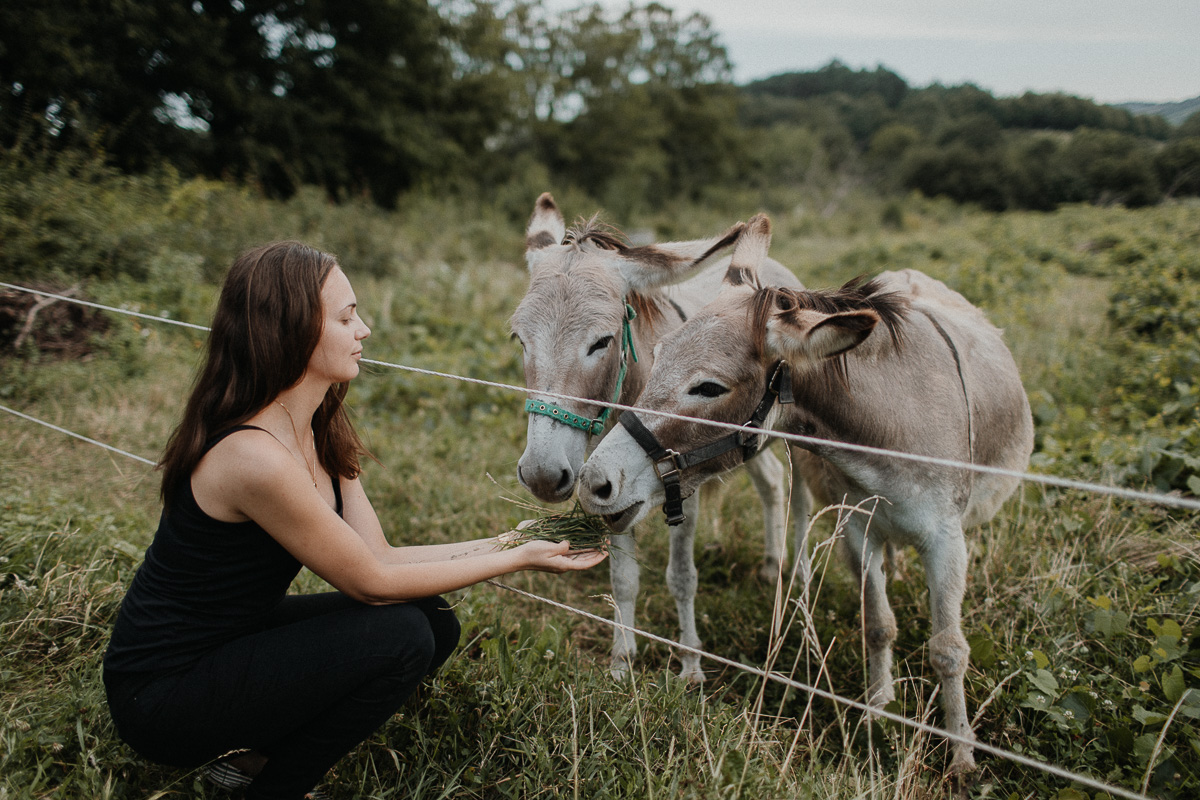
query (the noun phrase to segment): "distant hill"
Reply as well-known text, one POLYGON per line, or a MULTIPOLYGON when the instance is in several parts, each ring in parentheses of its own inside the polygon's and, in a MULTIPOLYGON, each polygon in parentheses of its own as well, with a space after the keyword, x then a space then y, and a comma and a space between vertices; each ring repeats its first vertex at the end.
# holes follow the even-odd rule
POLYGON ((1179 125, 1190 116, 1200 110, 1200 97, 1173 103, 1150 103, 1134 102, 1118 104, 1113 104, 1118 108, 1124 109, 1135 115, 1160 115, 1174 125, 1179 125))

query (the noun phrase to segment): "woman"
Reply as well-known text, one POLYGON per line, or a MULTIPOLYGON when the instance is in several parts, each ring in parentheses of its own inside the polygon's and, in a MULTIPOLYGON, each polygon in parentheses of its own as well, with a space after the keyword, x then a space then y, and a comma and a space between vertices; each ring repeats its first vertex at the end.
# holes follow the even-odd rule
POLYGON ((340 758, 388 719, 424 678, 444 662, 458 642, 459 624, 441 594, 522 569, 558 573, 595 567, 606 555, 598 550, 569 555, 568 544, 536 541, 504 550, 492 538, 451 545, 390 546, 358 477, 363 448, 341 405, 349 383, 358 373, 363 343, 370 331, 360 318, 353 289, 333 257, 296 242, 281 242, 249 251, 234 263, 223 287, 201 371, 161 462, 164 509, 158 530, 120 610, 104 663, 104 680, 113 717, 121 737, 150 760, 190 769, 212 761, 205 774, 224 785, 245 785, 247 798, 302 798, 340 758), (303 565, 337 589, 325 595, 287 596, 287 588, 303 565))

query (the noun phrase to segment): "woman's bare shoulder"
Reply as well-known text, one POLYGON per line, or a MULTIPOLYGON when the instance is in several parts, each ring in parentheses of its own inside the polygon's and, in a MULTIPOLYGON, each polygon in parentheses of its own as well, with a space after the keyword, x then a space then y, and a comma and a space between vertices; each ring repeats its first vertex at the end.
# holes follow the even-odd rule
POLYGON ((274 466, 290 463, 290 455, 286 448, 275 436, 265 429, 255 427, 237 431, 228 435, 212 447, 202 460, 218 464, 225 469, 242 470, 255 468, 269 470, 274 466))
POLYGON ((232 521, 246 516, 244 509, 249 499, 262 499, 285 489, 294 477, 297 466, 287 449, 267 431, 260 429, 247 429, 230 434, 211 448, 197 465, 192 475, 192 486, 197 502, 206 513, 216 518, 232 521))

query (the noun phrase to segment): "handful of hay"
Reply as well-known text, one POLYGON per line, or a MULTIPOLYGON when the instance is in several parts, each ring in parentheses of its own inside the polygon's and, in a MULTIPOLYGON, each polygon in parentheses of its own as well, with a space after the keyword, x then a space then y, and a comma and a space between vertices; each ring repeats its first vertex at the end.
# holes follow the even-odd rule
POLYGON ((499 535, 497 539, 504 548, 512 548, 533 540, 568 541, 571 550, 589 550, 606 548, 609 541, 609 532, 599 518, 586 513, 577 501, 569 512, 550 514, 522 521, 515 529, 499 535))

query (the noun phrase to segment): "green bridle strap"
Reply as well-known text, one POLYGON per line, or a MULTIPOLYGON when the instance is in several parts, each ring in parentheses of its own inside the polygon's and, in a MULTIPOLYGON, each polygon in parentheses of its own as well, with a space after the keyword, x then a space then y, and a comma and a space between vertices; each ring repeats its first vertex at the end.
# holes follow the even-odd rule
POLYGON ((582 430, 592 435, 600 434, 604 429, 606 420, 603 415, 595 420, 575 414, 550 403, 528 399, 525 404, 525 412, 532 414, 540 414, 572 427, 582 430))
MULTIPOLYGON (((526 413, 543 415, 574 428, 581 430, 591 435, 597 435, 603 432, 609 415, 612 409, 605 406, 597 418, 591 419, 568 411, 552 403, 528 399, 525 404, 526 413)), ((628 369, 627 357, 632 356, 634 363, 638 360, 632 337, 631 323, 636 317, 636 313, 631 305, 625 303, 625 316, 622 321, 620 365, 616 387, 611 402, 618 403, 628 369)))

